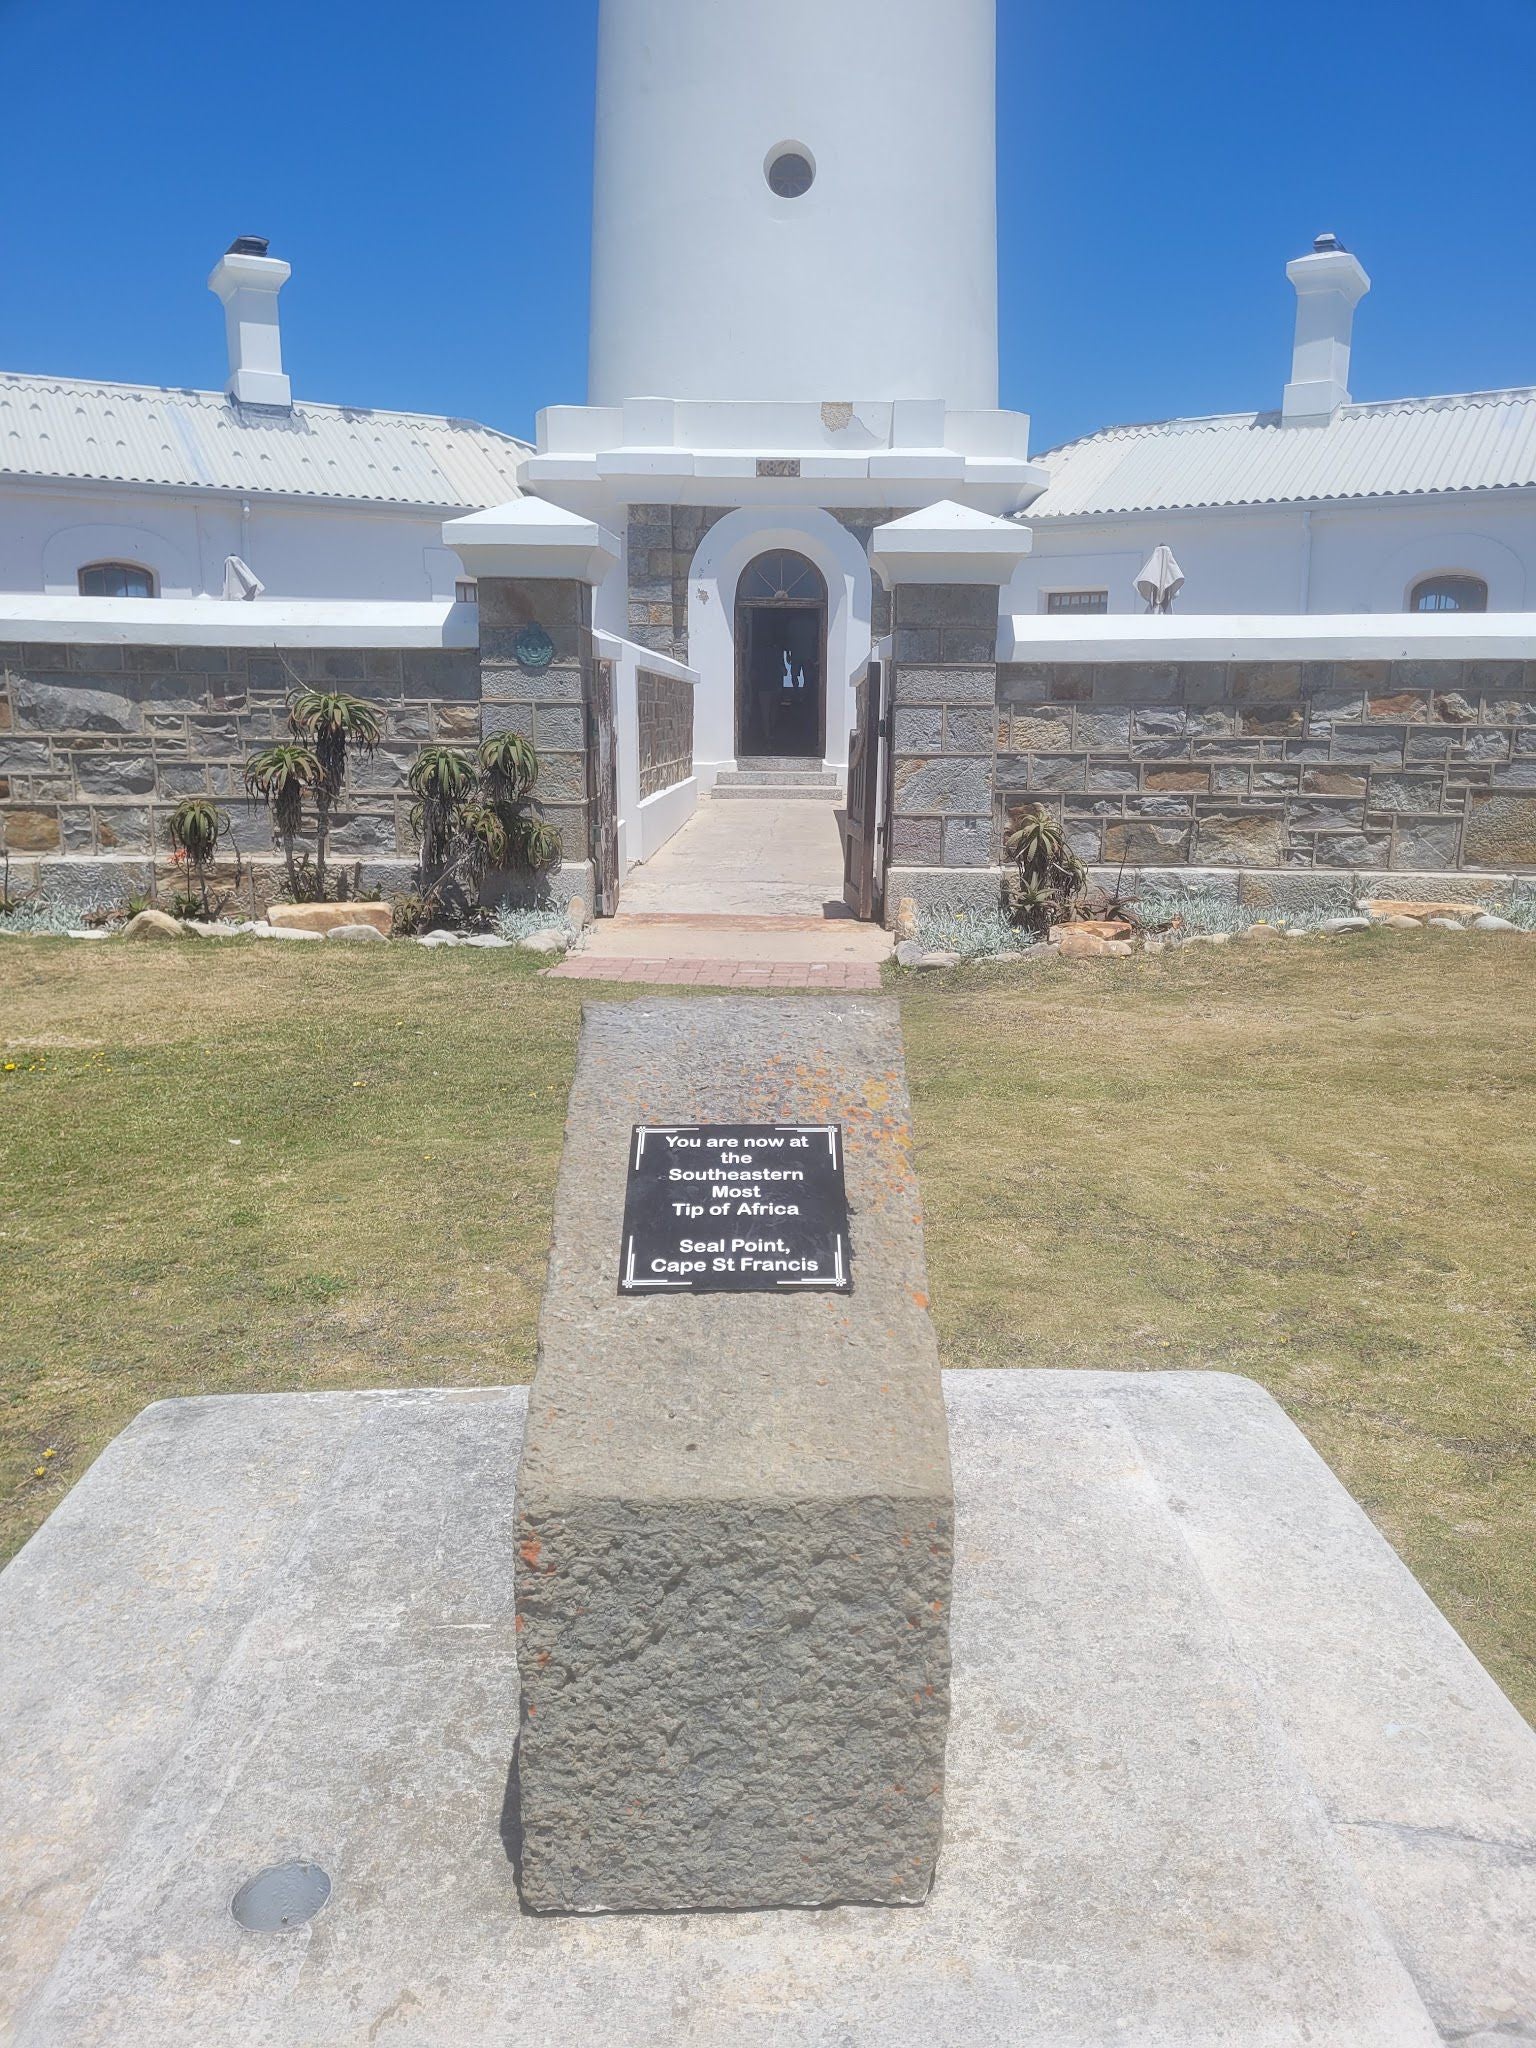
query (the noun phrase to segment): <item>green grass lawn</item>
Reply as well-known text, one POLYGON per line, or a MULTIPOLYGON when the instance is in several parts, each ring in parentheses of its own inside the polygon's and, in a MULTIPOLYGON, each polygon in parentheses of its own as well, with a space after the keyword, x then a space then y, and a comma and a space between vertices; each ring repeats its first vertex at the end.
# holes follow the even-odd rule
MULTIPOLYGON (((1536 1291, 1530 1259, 1536 943, 1426 934, 1191 951, 1125 963, 966 972, 902 988, 940 1340, 948 1366, 1200 1367, 1249 1373, 1277 1394, 1528 1714, 1536 1715, 1536 1291)), ((529 1376, 578 1009, 601 988, 542 980, 512 954, 243 944, 159 948, 0 939, 0 1337, 0 1537, 14 1550, 114 1433, 151 1399, 195 1392, 421 1384, 505 1384, 529 1376)))

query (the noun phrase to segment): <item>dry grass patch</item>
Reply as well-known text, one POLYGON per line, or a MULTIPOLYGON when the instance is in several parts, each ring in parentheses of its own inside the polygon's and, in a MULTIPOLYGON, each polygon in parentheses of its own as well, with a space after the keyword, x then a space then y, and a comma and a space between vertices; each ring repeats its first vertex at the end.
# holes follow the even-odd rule
POLYGON ((235 944, 169 947, 4 940, 0 948, 0 1154, 0 1556, 14 1550, 107 1441, 150 1400, 179 1394, 426 1384, 509 1384, 530 1376, 579 1004, 584 989, 536 979, 529 964, 507 953, 235 944))
POLYGON ((937 1318, 948 1366, 1067 1366, 1114 1369, 1209 1368, 1247 1374, 1270 1388, 1369 1511, 1528 1715, 1536 1716, 1536 1299, 1531 1252, 1536 1066, 1536 945, 1524 939, 1454 940, 1430 933, 1185 952, 1131 962, 965 974, 914 987, 904 1001, 937 1318))

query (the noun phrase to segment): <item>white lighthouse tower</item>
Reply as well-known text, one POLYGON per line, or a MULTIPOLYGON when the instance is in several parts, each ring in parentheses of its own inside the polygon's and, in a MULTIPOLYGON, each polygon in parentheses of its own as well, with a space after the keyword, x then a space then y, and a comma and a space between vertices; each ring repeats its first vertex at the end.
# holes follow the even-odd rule
POLYGON ((590 380, 594 406, 657 395, 690 400, 945 400, 958 409, 997 407, 996 0, 603 0, 599 41, 590 380))
MULTIPOLYGON (((591 560, 593 629, 618 653, 621 845, 639 859, 656 843, 650 819, 673 799, 641 797, 622 742, 644 671, 693 683, 693 778, 701 792, 762 762, 799 765, 830 785, 847 765, 857 686, 890 623, 887 587, 871 570, 876 533, 894 520, 940 508, 938 548, 970 545, 953 520, 995 524, 1028 503, 1048 479, 1028 458, 1029 419, 998 409, 996 0, 600 0, 588 404, 544 411, 518 505, 455 522, 446 536, 473 571, 538 577, 539 548, 591 560)), ((995 563, 1027 553, 1028 532, 1013 523, 985 537, 995 563)))

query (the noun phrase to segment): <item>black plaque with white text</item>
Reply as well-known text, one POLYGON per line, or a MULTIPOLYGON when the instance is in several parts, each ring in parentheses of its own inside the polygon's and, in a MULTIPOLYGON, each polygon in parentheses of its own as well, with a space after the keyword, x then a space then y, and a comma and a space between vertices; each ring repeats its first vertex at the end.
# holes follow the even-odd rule
POLYGON ((788 1125, 635 1127, 631 1146, 619 1293, 852 1292, 848 1214, 841 1125, 788 1125))

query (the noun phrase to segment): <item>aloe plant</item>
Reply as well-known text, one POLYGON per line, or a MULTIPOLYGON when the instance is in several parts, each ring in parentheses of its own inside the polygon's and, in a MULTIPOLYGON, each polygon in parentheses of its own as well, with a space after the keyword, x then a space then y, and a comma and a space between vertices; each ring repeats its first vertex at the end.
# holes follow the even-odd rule
POLYGON ((1017 878, 1010 890, 1009 908, 1018 925, 1040 932, 1068 916, 1084 895, 1088 878, 1082 861, 1069 849, 1060 821, 1038 805, 1016 805, 1010 810, 1003 842, 1005 856, 1017 870, 1017 878))
POLYGON ((204 918, 210 917, 208 869, 215 858, 220 841, 229 830, 229 820, 226 814, 209 798, 191 797, 179 802, 167 819, 167 832, 173 848, 182 854, 198 888, 204 918))
POLYGON ((315 882, 320 900, 325 900, 331 816, 343 793, 349 756, 371 757, 383 739, 383 715, 366 702, 345 692, 306 689, 295 694, 289 702, 289 723, 294 735, 308 746, 320 770, 314 784, 316 803, 315 882))
POLYGON ((319 787, 322 772, 320 762, 311 748, 296 740, 281 741, 248 760, 243 774, 247 794, 265 804, 271 816, 275 839, 283 850, 291 893, 297 893, 298 884, 295 862, 295 843, 303 827, 303 809, 306 795, 319 787))
POLYGON ((478 896, 488 872, 518 867, 538 875, 559 866, 562 851, 558 830, 527 808, 540 769, 536 750, 527 738, 510 733, 488 737, 473 756, 441 745, 424 748, 408 773, 408 783, 415 799, 410 819, 421 849, 418 898, 424 920, 448 911, 462 918, 478 896))

